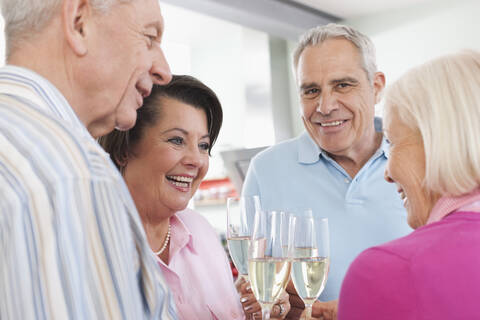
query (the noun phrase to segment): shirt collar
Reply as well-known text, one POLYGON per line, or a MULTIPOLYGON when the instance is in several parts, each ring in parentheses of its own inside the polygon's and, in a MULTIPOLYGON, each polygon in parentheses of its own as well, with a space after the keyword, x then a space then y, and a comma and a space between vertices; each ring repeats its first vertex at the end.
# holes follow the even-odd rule
POLYGON ((387 160, 389 156, 389 150, 390 146, 389 143, 385 137, 386 136, 382 136, 382 141, 380 146, 377 152, 378 154, 379 155, 383 155, 387 160))
POLYGON ((13 65, 8 65, 0 68, 0 93, 14 96, 31 101, 38 108, 44 112, 49 114, 66 122, 72 126, 79 129, 84 133, 91 137, 84 125, 77 116, 74 111, 60 91, 50 82, 45 78, 31 70, 13 65))
POLYGON ((171 239, 172 257, 180 250, 185 247, 189 248, 192 252, 196 254, 197 252, 192 234, 185 223, 181 219, 180 217, 175 214, 175 215, 170 218, 171 230, 171 239))
POLYGON ((480 189, 476 189, 468 194, 454 197, 445 196, 440 198, 434 206, 429 216, 426 224, 433 223, 439 221, 449 214, 462 208, 462 207, 466 207, 470 204, 480 200, 480 189))
POLYGON ((309 164, 316 163, 319 159, 319 155, 323 152, 306 131, 301 134, 299 138, 298 149, 298 163, 309 164))
MULTIPOLYGON (((305 164, 311 164, 319 161, 320 155, 330 160, 330 158, 326 152, 318 146, 308 133, 309 132, 304 131, 301 135, 299 139, 298 150, 298 162, 305 164)), ((379 148, 376 152, 373 157, 376 158, 382 155, 387 159, 388 159, 389 144, 385 137, 386 136, 382 136, 382 140, 381 144, 379 148)), ((374 120, 375 131, 382 132, 382 119, 376 116, 374 120)))

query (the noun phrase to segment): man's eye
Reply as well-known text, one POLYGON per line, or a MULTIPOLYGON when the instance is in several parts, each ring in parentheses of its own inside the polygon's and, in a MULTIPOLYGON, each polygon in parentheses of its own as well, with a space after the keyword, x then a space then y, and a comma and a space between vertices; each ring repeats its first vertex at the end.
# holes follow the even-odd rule
POLYGON ((172 143, 176 145, 180 145, 183 144, 183 138, 179 137, 176 137, 168 139, 168 142, 172 143))
POLYGON ((350 84, 348 83, 340 83, 336 86, 339 88, 345 88, 350 86, 350 84))
POLYGON ((306 89, 303 91, 303 95, 307 97, 309 97, 317 95, 319 93, 319 89, 315 88, 309 88, 311 89, 306 89))
POLYGON ((156 41, 157 37, 155 35, 145 34, 146 39, 147 37, 148 46, 151 47, 152 47, 154 42, 156 41))

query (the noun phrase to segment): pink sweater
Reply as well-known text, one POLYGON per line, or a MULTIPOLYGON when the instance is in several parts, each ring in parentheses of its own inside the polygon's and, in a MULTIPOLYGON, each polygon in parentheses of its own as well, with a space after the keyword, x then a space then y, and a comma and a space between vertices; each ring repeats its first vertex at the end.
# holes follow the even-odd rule
POLYGON ((447 215, 438 221, 419 228, 407 236, 367 250, 360 254, 350 266, 343 283, 340 294, 338 320, 368 319, 395 320, 423 319, 442 320, 467 320, 480 319, 480 212, 459 212, 447 215))

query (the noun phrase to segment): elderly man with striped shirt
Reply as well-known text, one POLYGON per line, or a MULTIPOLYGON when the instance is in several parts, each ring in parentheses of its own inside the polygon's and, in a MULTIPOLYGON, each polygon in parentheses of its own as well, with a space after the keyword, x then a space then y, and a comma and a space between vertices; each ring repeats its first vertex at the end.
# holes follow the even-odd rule
POLYGON ((0 69, 0 319, 176 319, 174 304, 149 248, 136 208, 120 175, 94 138, 107 133, 115 127, 126 130, 135 124, 137 110, 149 94, 154 83, 165 84, 172 78, 160 45, 164 24, 157 0, 1 0, 2 11, 5 22, 7 65, 0 69))

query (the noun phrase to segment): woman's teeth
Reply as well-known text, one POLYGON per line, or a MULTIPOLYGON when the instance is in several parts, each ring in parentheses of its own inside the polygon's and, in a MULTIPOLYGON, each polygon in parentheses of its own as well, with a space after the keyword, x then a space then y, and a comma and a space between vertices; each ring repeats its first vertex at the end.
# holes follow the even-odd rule
POLYGON ((192 177, 178 176, 167 176, 168 181, 169 180, 176 186, 185 188, 189 186, 190 183, 192 183, 193 179, 192 177))

